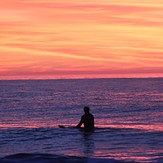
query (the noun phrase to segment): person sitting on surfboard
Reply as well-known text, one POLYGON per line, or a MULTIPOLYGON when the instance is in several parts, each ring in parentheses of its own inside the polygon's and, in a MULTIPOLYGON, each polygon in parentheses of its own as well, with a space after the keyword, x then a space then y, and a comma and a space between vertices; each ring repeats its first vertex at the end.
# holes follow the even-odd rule
POLYGON ((90 131, 94 129, 94 116, 89 112, 90 110, 90 108, 86 106, 85 105, 84 110, 85 114, 81 117, 81 119, 79 123, 79 124, 75 127, 80 128, 83 123, 84 125, 84 130, 86 131, 90 131))

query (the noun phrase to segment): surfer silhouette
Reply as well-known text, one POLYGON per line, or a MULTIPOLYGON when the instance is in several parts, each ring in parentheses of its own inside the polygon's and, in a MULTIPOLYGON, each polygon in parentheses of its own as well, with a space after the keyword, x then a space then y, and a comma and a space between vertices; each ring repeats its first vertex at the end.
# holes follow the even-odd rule
POLYGON ((90 108, 86 106, 85 105, 84 110, 85 114, 81 117, 81 119, 79 123, 79 124, 75 127, 80 128, 83 123, 84 125, 84 130, 87 131, 92 131, 94 128, 94 116, 89 112, 90 110, 90 108))

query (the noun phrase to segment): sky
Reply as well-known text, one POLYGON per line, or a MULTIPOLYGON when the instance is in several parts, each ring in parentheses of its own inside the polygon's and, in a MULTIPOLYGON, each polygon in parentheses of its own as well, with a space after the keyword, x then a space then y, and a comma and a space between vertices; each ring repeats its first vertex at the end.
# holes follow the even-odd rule
POLYGON ((85 1, 73 0, 6 0, 0 2, 0 79, 45 79, 68 78, 87 78, 110 77, 163 77, 163 5, 162 0, 104 0, 83 0, 85 1))

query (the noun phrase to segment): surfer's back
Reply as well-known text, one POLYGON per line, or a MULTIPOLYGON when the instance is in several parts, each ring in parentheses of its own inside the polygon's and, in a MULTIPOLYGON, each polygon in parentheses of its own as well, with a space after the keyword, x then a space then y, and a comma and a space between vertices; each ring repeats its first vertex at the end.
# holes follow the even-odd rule
POLYGON ((87 113, 82 116, 82 121, 84 124, 84 129, 87 130, 93 130, 94 128, 94 117, 91 113, 87 113))
POLYGON ((90 131, 94 129, 94 116, 88 111, 90 110, 89 107, 84 107, 84 111, 85 113, 81 118, 80 122, 79 123, 79 124, 75 127, 80 128, 83 123, 84 125, 84 130, 86 131, 90 131))

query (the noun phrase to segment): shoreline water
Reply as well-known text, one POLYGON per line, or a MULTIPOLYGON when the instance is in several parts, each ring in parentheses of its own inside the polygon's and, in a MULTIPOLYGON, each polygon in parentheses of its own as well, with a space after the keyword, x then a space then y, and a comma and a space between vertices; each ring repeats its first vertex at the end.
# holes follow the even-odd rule
POLYGON ((102 158, 89 158, 85 157, 69 156, 60 155, 37 153, 17 153, 19 154, 9 155, 2 158, 0 158, 0 163, 34 163, 55 163, 77 163, 75 162, 82 163, 135 163, 137 162, 125 161, 126 162, 112 159, 102 158))

